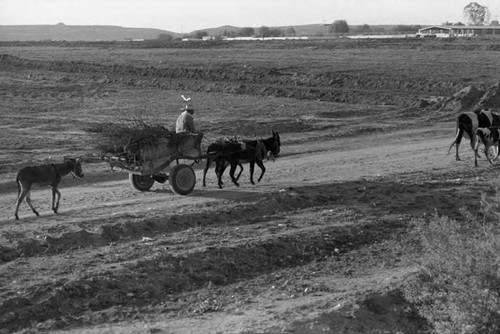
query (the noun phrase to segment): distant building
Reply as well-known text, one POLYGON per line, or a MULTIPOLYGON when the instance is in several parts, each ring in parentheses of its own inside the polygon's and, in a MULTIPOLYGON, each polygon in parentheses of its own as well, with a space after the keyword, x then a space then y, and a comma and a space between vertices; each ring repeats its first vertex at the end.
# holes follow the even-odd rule
POLYGON ((422 28, 418 30, 417 37, 469 37, 478 36, 482 37, 487 36, 496 36, 500 37, 500 26, 496 25, 482 26, 448 25, 444 25, 442 26, 431 26, 422 28))

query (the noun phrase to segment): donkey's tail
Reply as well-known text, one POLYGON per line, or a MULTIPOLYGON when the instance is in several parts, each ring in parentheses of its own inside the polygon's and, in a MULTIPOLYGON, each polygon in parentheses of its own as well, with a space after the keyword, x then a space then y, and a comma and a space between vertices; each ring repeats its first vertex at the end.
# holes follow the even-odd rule
POLYGON ((468 114, 462 114, 458 116, 456 123, 456 132, 455 137, 449 148, 447 154, 449 154, 454 145, 460 145, 460 143, 462 139, 463 134, 469 135, 469 132, 473 132, 471 127, 464 126, 470 118, 468 114))
POLYGON ((16 176, 16 182, 18 190, 18 194, 17 197, 18 199, 21 193, 21 186, 19 176, 16 176))
POLYGON ((460 135, 460 130, 457 125, 456 134, 456 135, 448 150, 447 155, 449 155, 451 150, 457 143, 458 139, 460 135))

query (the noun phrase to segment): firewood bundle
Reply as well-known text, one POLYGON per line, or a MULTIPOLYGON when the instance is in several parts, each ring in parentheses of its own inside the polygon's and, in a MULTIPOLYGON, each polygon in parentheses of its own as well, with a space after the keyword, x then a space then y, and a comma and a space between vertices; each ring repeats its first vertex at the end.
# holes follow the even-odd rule
POLYGON ((96 123, 85 130, 93 134, 95 142, 95 148, 103 155, 112 155, 124 158, 128 160, 150 160, 153 154, 155 156, 167 153, 160 150, 167 150, 171 151, 183 144, 189 134, 180 133, 176 133, 167 129, 161 125, 151 125, 144 122, 134 122, 129 124, 123 123, 96 123), (148 156, 143 156, 146 151, 148 156))

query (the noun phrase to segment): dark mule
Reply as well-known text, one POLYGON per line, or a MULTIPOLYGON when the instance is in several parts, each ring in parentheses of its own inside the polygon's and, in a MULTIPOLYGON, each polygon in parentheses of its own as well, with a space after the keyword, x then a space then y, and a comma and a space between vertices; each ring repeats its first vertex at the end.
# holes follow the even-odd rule
POLYGON ((459 161, 460 160, 459 153, 459 147, 463 136, 470 138, 470 144, 475 153, 476 151, 475 148, 477 139, 476 134, 476 130, 479 128, 483 128, 496 127, 500 126, 500 116, 487 110, 479 110, 481 111, 467 112, 463 113, 458 116, 456 124, 456 136, 449 148, 448 155, 455 144, 456 146, 456 160, 459 161))
POLYGON ((52 188, 52 210, 57 214, 60 199, 61 195, 58 189, 58 186, 63 176, 70 174, 70 173, 79 178, 84 177, 82 170, 80 159, 64 158, 63 163, 41 165, 39 166, 31 166, 22 168, 17 174, 16 181, 18 188, 18 194, 15 213, 15 219, 19 219, 18 214, 19 207, 24 198, 29 206, 36 215, 39 216, 39 214, 31 203, 30 193, 33 184, 43 185, 50 185, 52 188))
MULTIPOLYGON (((216 164, 215 172, 218 179, 219 188, 222 188, 222 175, 219 176, 219 173, 223 166, 224 170, 227 166, 227 160, 232 160, 240 155, 243 150, 243 144, 239 142, 234 139, 221 139, 216 142, 209 145, 207 149, 207 157, 206 164, 204 169, 203 182, 203 186, 206 187, 206 175, 209 168, 214 161, 216 164)), ((236 178, 237 181, 243 170, 242 164, 239 164, 240 168, 240 172, 236 178)))
MULTIPOLYGON (((236 177, 235 179, 234 172, 239 164, 242 170, 241 162, 248 162, 250 166, 250 181, 253 186, 255 183, 253 178, 255 165, 256 164, 260 167, 261 173, 257 181, 260 182, 266 170, 263 161, 268 155, 273 158, 278 156, 280 152, 280 147, 281 145, 279 133, 273 131, 271 137, 265 139, 253 140, 243 140, 244 147, 242 151, 228 156, 224 155, 221 157, 223 158, 216 161, 216 170, 219 180, 219 187, 221 187, 221 178, 228 164, 231 166, 229 174, 234 184, 239 187, 236 177)), ((238 178, 242 171, 241 169, 238 178)))

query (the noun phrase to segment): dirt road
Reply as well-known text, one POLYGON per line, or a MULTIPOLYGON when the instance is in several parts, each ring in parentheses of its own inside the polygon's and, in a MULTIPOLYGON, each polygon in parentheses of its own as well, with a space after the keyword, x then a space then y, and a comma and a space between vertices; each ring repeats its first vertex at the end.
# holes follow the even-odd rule
MULTIPOLYGON (((23 203, 20 213, 23 222, 54 224, 70 222, 77 223, 102 220, 132 214, 150 215, 180 214, 197 206, 210 205, 226 201, 243 202, 258 201, 263 195, 284 192, 290 187, 299 188, 311 185, 325 185, 365 179, 374 179, 418 172, 440 173, 463 166, 468 171, 470 163, 464 162, 457 164, 453 161, 453 154, 446 155, 453 129, 437 126, 431 129, 422 129, 379 135, 339 139, 314 143, 286 146, 287 138, 283 135, 284 144, 281 157, 274 162, 270 161, 266 163, 267 169, 263 181, 253 187, 249 182, 247 166, 242 178, 241 187, 237 187, 231 183, 229 176, 225 174, 225 187, 222 191, 217 188, 215 175, 212 167, 207 174, 207 188, 201 186, 203 164, 195 165, 197 177, 197 186, 189 196, 177 196, 170 191, 168 183, 162 184, 156 183, 152 190, 147 192, 139 192, 129 186, 127 172, 111 171, 107 163, 93 163, 85 166, 85 177, 80 180, 73 180, 70 176, 65 178, 61 187, 63 194, 60 215, 54 215, 50 210, 50 190, 43 188, 35 188, 32 196, 36 206, 40 208, 41 218, 35 218, 28 207, 23 203)), ((17 189, 13 180, 14 175, 9 175, 12 179, 3 181, 0 202, 0 208, 3 218, 0 222, 12 224, 13 210, 17 189)), ((467 157, 468 147, 466 142, 462 149, 467 157)), ((13 225, 23 225, 15 221, 13 225)), ((257 166, 256 173, 261 173, 257 166)))
POLYGON ((13 219, 16 190, 12 180, 2 182, 0 194, 0 258, 3 262, 0 274, 2 299, 6 300, 0 310, 0 333, 22 329, 33 316, 37 320, 33 328, 75 333, 130 332, 200 333, 285 332, 314 333, 318 331, 356 333, 399 331, 407 333, 425 330, 425 324, 411 313, 396 289, 416 267, 407 257, 415 249, 408 232, 413 220, 436 212, 450 216, 459 215, 460 206, 478 208, 480 192, 487 188, 496 169, 482 159, 479 168, 473 168, 472 152, 466 144, 461 150, 464 161, 456 162, 453 155, 445 155, 455 130, 448 125, 437 124, 433 127, 297 144, 286 134, 282 134, 282 157, 266 164, 267 170, 262 182, 252 187, 248 180, 248 169, 243 173, 241 187, 235 187, 226 175, 224 190, 217 189, 213 169, 209 170, 207 188, 201 187, 202 170, 197 167, 197 186, 189 196, 174 195, 165 184, 156 184, 150 192, 139 192, 130 188, 126 173, 111 172, 106 164, 86 164, 84 179, 76 180, 66 177, 61 187, 62 197, 59 216, 49 212, 50 190, 36 189, 31 197, 42 215, 37 219, 23 203, 19 222, 13 219))

